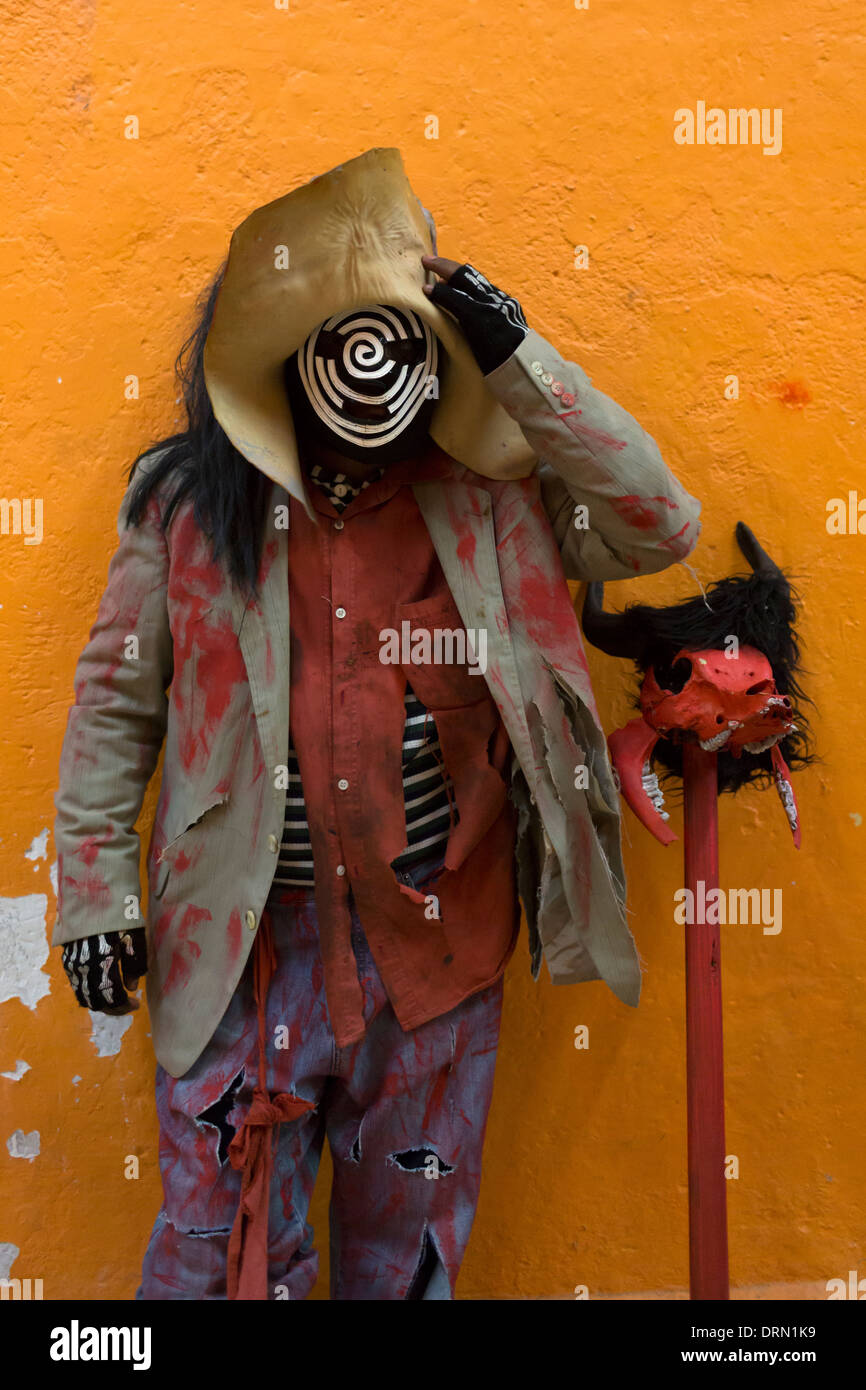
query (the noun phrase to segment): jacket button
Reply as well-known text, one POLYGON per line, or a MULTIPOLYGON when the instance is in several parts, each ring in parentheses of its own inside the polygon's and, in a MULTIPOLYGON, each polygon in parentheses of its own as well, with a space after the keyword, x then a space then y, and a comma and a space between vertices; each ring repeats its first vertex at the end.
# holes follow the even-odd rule
POLYGON ((334 529, 339 531, 343 529, 345 524, 342 519, 338 519, 333 522, 334 529))
POLYGON ((335 611, 335 617, 338 619, 342 619, 346 617, 346 610, 342 607, 338 607, 335 611))
POLYGON ((569 407, 573 406, 575 401, 575 396, 571 393, 563 391, 561 398, 561 402, 564 406, 569 407))
POLYGON ((549 386, 554 380, 553 375, 549 372, 544 372, 541 377, 541 381, 545 386, 549 386))
POLYGON ((562 396, 564 390, 563 383, 554 380, 550 388, 553 395, 557 397, 562 396))
POLYGON ((336 868, 336 875, 343 877, 346 873, 346 869, 343 864, 339 864, 336 868))
POLYGON ((256 914, 252 909, 248 909, 245 914, 245 918, 246 924, 249 929, 254 930, 256 926, 256 914))
POLYGON ((268 848, 273 853, 277 853, 279 849, 279 843, 276 836, 271 833, 268 838, 268 848))
POLYGON ((543 364, 537 360, 531 363, 531 369, 533 373, 540 376, 544 371, 543 364))
POLYGON ((338 780, 337 786, 340 790, 344 791, 348 789, 349 784, 348 779, 342 778, 338 780))

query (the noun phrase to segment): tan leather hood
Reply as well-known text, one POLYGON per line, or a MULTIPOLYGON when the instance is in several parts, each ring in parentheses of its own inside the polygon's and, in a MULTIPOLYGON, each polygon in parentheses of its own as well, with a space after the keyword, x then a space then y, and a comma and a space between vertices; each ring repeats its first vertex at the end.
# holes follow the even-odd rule
POLYGON ((398 148, 373 149, 340 165, 250 214, 232 234, 228 260, 204 351, 205 383, 217 420, 242 455, 311 510, 304 488, 290 407, 283 380, 283 362, 331 314, 378 302, 412 310, 434 330, 450 359, 429 432, 443 451, 482 476, 500 479, 528 476, 537 461, 521 430, 488 389, 466 341, 453 319, 430 301, 421 287, 437 278, 424 270, 419 257, 434 250, 425 213, 408 181, 398 148))

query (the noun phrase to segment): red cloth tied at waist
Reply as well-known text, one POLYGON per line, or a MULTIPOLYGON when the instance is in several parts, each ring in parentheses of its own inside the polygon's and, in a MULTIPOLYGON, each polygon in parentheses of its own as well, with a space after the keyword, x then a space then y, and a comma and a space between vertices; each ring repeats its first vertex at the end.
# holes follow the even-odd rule
POLYGON ((285 1121, 290 1121, 315 1108, 315 1104, 287 1093, 269 1094, 266 1083, 266 1061, 265 1040, 267 992, 277 963, 270 914, 265 908, 254 945, 254 990, 258 1020, 258 1081, 245 1119, 228 1146, 231 1166, 242 1173, 241 1197, 228 1243, 227 1292, 229 1300, 266 1300, 268 1296, 268 1217, 273 1158, 274 1127, 285 1121))

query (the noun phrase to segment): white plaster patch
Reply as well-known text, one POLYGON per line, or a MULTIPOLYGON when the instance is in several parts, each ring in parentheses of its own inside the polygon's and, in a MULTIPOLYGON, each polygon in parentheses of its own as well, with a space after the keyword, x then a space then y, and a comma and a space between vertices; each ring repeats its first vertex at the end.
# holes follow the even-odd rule
POLYGON ((861 813, 856 812, 852 812, 848 814, 856 827, 861 827, 863 819, 861 813))
POLYGON ((116 1055, 120 1052, 122 1038, 132 1023, 133 1014, 119 1016, 107 1015, 89 1010, 91 1021, 91 1039, 100 1057, 116 1055))
POLYGON ((19 1247, 9 1242, 0 1242, 0 1279, 8 1279, 12 1265, 18 1257, 20 1253, 19 1247))
POLYGON ((47 859, 47 842, 49 833, 49 829, 45 828, 40 834, 35 837, 31 843, 30 847, 25 853, 25 858, 34 861, 43 859, 47 859))
POLYGON ((76 1075, 72 1078, 71 1083, 72 1085, 77 1086, 81 1080, 80 1075, 76 1075))
POLYGON ((19 1128, 7 1140, 6 1148, 12 1158, 25 1158, 31 1161, 40 1154, 40 1135, 38 1129, 26 1134, 19 1128))
POLYGON ((0 898, 0 1003, 18 997, 25 1006, 33 1010, 41 998, 50 993, 50 979, 41 968, 48 959, 49 949, 46 933, 47 896, 43 894, 32 894, 16 898, 0 898))
POLYGON ((49 871, 50 882, 56 899, 57 897, 58 886, 57 865, 56 859, 51 865, 49 871))
POLYGON ((0 1076, 2 1076, 13 1081, 18 1081, 31 1069, 29 1064, 21 1059, 17 1059, 14 1071, 10 1071, 0 1072, 0 1076))

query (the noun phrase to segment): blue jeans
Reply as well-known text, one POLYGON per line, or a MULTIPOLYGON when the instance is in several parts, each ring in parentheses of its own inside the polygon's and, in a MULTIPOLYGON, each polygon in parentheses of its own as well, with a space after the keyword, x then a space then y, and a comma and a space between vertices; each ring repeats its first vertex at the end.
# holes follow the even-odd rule
MULTIPOLYGON (((442 1016, 405 1033, 396 1020, 352 902, 352 940, 364 995, 365 1036, 347 1048, 337 1048, 329 1022, 313 890, 275 887, 268 898, 278 965, 267 996, 267 1087, 313 1102, 316 1108, 280 1125, 275 1142, 268 1226, 268 1298, 305 1299, 318 1277, 318 1256, 307 1214, 326 1134, 335 1170, 330 1205, 330 1295, 333 1300, 450 1300, 474 1219, 480 1184, 483 1141, 491 1098, 502 1001, 502 978, 442 1016)), ((193 1067, 179 1080, 157 1067, 156 1092, 164 1199, 145 1255, 138 1299, 224 1300, 227 1240, 238 1204, 241 1176, 227 1160, 228 1144, 244 1117, 256 1079, 258 1032, 249 966, 212 1039, 193 1067)), ((400 872, 419 890, 442 862, 442 848, 429 861, 400 872)))

